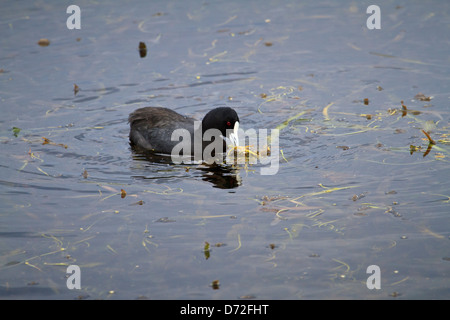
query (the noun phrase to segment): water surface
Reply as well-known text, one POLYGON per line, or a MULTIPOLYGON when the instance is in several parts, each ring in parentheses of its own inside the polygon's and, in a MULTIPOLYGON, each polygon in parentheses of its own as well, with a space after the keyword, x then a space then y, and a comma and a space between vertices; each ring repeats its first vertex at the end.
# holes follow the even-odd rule
POLYGON ((381 30, 366 29, 368 1, 244 1, 189 1, 77 2, 81 10, 81 30, 66 29, 68 1, 22 2, 6 1, 0 13, 0 92, 2 116, 0 120, 0 297, 7 299, 350 299, 450 299, 449 166, 449 5, 441 1, 381 2, 381 30), (133 153, 128 143, 127 115, 135 109, 149 105, 166 107, 200 119, 211 107, 229 105, 238 111, 244 129, 280 129, 280 157, 278 173, 270 176, 260 174, 261 164, 236 166, 177 165, 133 153), (66 285, 68 264, 81 266, 81 290, 69 290, 66 285), (381 267, 381 289, 368 290, 366 283, 369 265, 381 267), (138 49, 139 42, 146 42, 147 56, 141 59, 138 49), (430 142, 421 130, 427 131, 436 143, 427 151, 430 142), (36 44, 40 38, 50 39, 49 47, 36 44))

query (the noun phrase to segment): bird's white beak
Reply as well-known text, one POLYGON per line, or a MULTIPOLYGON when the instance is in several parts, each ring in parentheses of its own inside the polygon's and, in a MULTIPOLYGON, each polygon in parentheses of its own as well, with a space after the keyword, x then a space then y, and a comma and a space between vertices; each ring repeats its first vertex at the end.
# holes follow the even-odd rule
POLYGON ((239 136, 238 138, 239 123, 240 122, 236 121, 234 126, 232 134, 231 132, 229 138, 230 139, 234 147, 235 146, 239 146, 239 136))

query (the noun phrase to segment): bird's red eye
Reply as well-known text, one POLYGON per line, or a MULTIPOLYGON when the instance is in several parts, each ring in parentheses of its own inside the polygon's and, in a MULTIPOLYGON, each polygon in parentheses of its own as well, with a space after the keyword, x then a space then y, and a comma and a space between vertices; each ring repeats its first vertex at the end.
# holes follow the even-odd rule
POLYGON ((226 124, 228 125, 226 126, 231 126, 231 122, 229 121, 228 120, 226 124))

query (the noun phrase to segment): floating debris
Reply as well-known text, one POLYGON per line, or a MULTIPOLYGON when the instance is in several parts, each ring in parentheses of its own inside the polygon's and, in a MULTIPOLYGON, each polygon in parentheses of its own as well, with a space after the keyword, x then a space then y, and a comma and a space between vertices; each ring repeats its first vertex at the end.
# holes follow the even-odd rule
POLYGON ((365 105, 369 105, 369 99, 367 98, 366 97, 363 101, 365 105))
POLYGON ((82 174, 83 178, 86 179, 87 179, 89 175, 86 169, 85 169, 82 174))
POLYGON ((167 217, 162 217, 164 218, 160 218, 157 220, 155 221, 158 222, 165 223, 176 222, 176 220, 170 219, 167 217))
POLYGON ((414 96, 415 101, 416 100, 423 101, 430 101, 434 98, 431 96, 426 97, 428 96, 426 96, 422 93, 418 93, 418 94, 414 96))
POLYGON ((78 85, 76 84, 74 84, 74 95, 76 95, 79 91, 80 89, 78 85))
POLYGON ((38 45, 42 46, 46 47, 44 46, 49 46, 50 44, 50 40, 45 38, 40 39, 37 43, 38 45))
POLYGON ((215 247, 219 247, 226 246, 226 243, 220 242, 214 244, 215 247))
POLYGON ((388 206, 387 211, 386 209, 385 213, 389 213, 391 214, 395 217, 401 217, 401 214, 399 213, 390 206, 388 206))
POLYGON ((121 196, 122 199, 126 197, 127 194, 125 190, 123 189, 122 188, 120 192, 121 196))
POLYGON ((367 195, 367 192, 363 192, 365 193, 362 193, 358 195, 354 194, 356 195, 353 195, 351 199, 354 201, 356 201, 363 198, 367 195))
POLYGON ((219 280, 213 280, 211 284, 211 286, 213 289, 214 290, 218 290, 220 286, 220 284, 219 280))
POLYGON ((145 58, 147 54, 147 48, 145 43, 143 42, 139 42, 139 53, 141 58, 145 58))

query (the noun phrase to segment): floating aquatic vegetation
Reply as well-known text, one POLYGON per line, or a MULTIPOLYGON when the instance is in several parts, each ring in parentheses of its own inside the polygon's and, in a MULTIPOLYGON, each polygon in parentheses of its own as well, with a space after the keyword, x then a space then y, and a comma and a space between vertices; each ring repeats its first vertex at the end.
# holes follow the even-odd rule
MULTIPOLYGON (((429 154, 432 149, 436 144, 435 140, 432 139, 429 133, 422 129, 421 131, 426 137, 428 141, 428 145, 427 148, 423 154, 423 157, 425 157, 429 154)), ((421 151, 422 150, 422 146, 420 146, 410 145, 409 150, 411 155, 415 152, 421 151)), ((445 154, 444 156, 442 153, 437 155, 437 158, 445 158, 445 154)))
POLYGON ((268 93, 261 93, 259 96, 265 100, 258 106, 258 112, 263 114, 262 107, 266 104, 276 102, 284 104, 289 103, 289 100, 292 99, 297 101, 301 99, 296 93, 301 90, 293 86, 278 86, 278 87, 270 89, 268 93))
POLYGON ((421 130, 425 135, 427 138, 430 144, 434 145, 437 143, 431 138, 430 134, 423 130, 421 130))
MULTIPOLYGON (((331 188, 319 185, 326 190, 308 193, 297 197, 281 196, 276 196, 272 197, 264 196, 259 202, 262 207, 262 211, 275 213, 274 219, 270 225, 276 225, 281 221, 294 218, 297 219, 306 219, 301 223, 295 223, 289 228, 285 228, 285 230, 289 236, 289 240, 298 236, 300 230, 304 227, 310 228, 312 227, 316 227, 330 230, 339 234, 344 234, 345 227, 339 227, 336 223, 339 219, 331 220, 327 220, 320 217, 325 211, 324 209, 328 205, 320 206, 309 206, 298 200, 302 198, 311 200, 316 199, 321 199, 322 195, 341 190, 349 189, 357 186, 331 188), (275 206, 271 206, 271 204, 275 204, 275 206)), ((360 197, 363 197, 361 193, 360 197)))
POLYGON ((403 99, 401 102, 402 110, 402 117, 406 116, 407 114, 407 109, 406 105, 404 105, 403 99))
POLYGON ((152 193, 156 194, 163 195, 168 195, 182 193, 184 189, 180 188, 173 188, 168 186, 164 186, 165 188, 165 190, 151 190, 147 189, 142 191, 145 192, 152 193))
POLYGON ((403 100, 401 100, 401 109, 388 109, 389 114, 392 115, 396 114, 396 113, 401 111, 403 117, 407 116, 409 114, 416 115, 420 115, 422 112, 418 110, 416 110, 408 109, 403 100))
POLYGON ((112 253, 117 255, 118 254, 116 250, 112 248, 108 243, 106 246, 106 247, 110 253, 111 251, 112 253))
POLYGON ((241 159, 245 159, 245 169, 248 169, 248 164, 253 164, 257 163, 257 160, 271 156, 271 151, 269 146, 265 146, 260 148, 260 150, 256 150, 256 149, 252 144, 247 146, 231 146, 227 152, 227 157, 230 159, 234 159, 234 164, 243 164, 241 159))
POLYGON ((264 206, 280 200, 288 199, 290 197, 278 195, 274 196, 268 196, 266 195, 261 198, 260 204, 264 206))
POLYGON ((13 127, 12 130, 14 136, 17 137, 18 137, 19 133, 20 133, 21 129, 17 127, 13 127))
POLYGON ((420 146, 410 145, 410 148, 409 148, 411 156, 414 152, 420 151, 422 147, 420 146))
POLYGON ((241 247, 242 246, 240 234, 238 232, 237 237, 238 244, 237 247, 229 251, 229 252, 233 252, 239 250, 241 247))
POLYGON ((41 138, 44 140, 41 145, 47 145, 45 144, 51 145, 60 146, 66 149, 68 148, 68 146, 64 144, 60 143, 59 144, 57 143, 52 142, 50 139, 43 137, 41 138))
POLYGON ((301 116, 306 114, 312 110, 307 110, 300 112, 295 115, 290 117, 275 128, 276 129, 281 131, 282 130, 288 126, 290 122, 291 122, 300 118, 301 116))
POLYGON ((203 250, 206 261, 207 260, 210 258, 210 245, 206 240, 205 242, 204 248, 203 250))
POLYGON ((323 117, 324 115, 325 120, 330 120, 328 113, 328 109, 335 103, 333 102, 330 103, 325 107, 324 108, 322 111, 323 117))
POLYGON ((427 149, 423 155, 423 157, 426 157, 430 152, 432 148, 433 144, 431 143, 429 143, 427 149))

